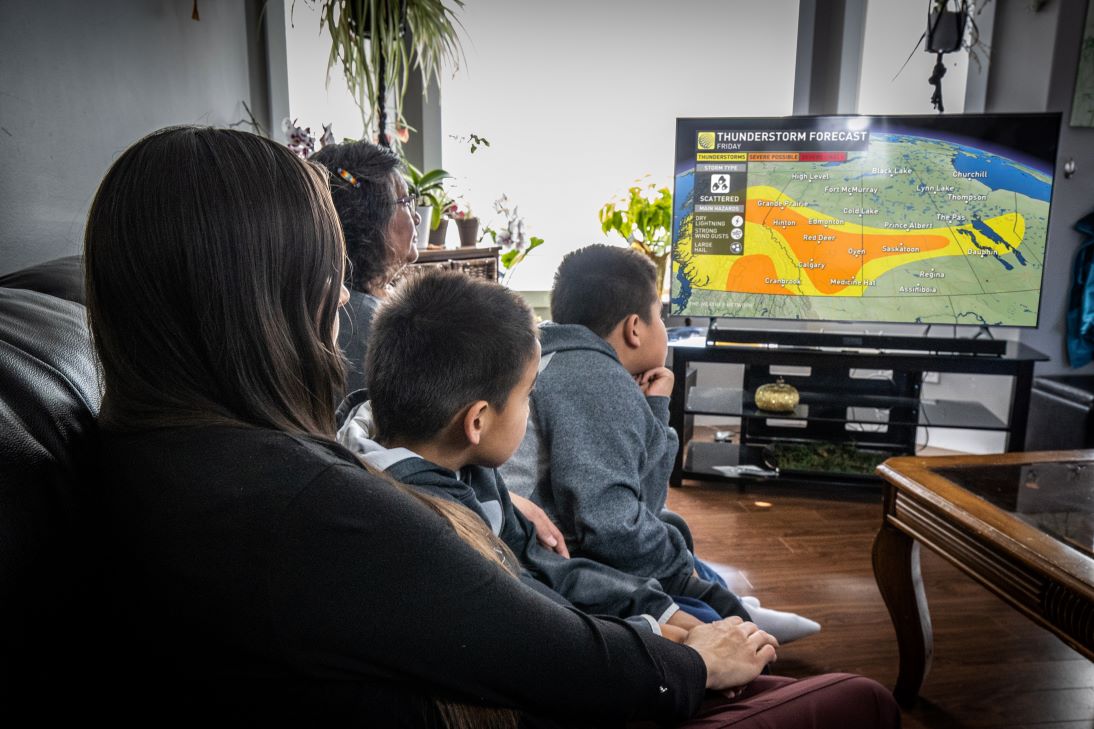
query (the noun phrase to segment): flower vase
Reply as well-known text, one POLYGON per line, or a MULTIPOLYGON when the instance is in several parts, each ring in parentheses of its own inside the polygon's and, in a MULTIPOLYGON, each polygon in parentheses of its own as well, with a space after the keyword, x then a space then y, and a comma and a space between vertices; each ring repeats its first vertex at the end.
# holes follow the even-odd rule
POLYGON ((420 221, 417 226, 417 241, 416 245, 418 249, 425 249, 429 243, 430 225, 432 214, 432 206, 419 206, 416 213, 420 216, 420 221))
POLYGON ((438 227, 429 231, 428 238, 428 247, 435 249, 445 247, 449 222, 449 218, 441 218, 438 227))
POLYGON ((477 246, 479 229, 479 219, 475 217, 469 218, 459 218, 455 220, 460 238, 460 247, 472 247, 477 246))

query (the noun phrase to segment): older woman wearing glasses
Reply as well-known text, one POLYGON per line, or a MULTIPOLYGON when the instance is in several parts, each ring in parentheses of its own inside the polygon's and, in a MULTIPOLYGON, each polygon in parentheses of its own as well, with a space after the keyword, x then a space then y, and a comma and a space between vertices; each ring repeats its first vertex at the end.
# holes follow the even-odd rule
POLYGON ((407 185, 400 171, 400 160, 394 153, 366 142, 327 145, 310 158, 331 171, 331 193, 344 233, 348 261, 345 283, 350 292, 349 303, 341 310, 338 342, 347 359, 347 393, 366 387, 364 364, 372 318, 390 283, 406 265, 417 260, 416 231, 420 218, 416 211, 416 201, 408 192, 407 185))

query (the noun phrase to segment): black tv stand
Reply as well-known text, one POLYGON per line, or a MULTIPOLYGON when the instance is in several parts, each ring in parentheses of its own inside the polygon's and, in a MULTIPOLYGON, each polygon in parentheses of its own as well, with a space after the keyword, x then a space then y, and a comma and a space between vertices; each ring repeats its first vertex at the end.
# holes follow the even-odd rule
MULTIPOLYGON (((705 346, 671 345, 675 381, 670 408, 670 425, 678 432, 681 445, 669 483, 677 487, 685 479, 743 484, 761 477, 744 470, 734 475, 725 472, 727 466, 765 466, 772 445, 850 443, 857 449, 891 455, 909 455, 915 452, 918 427, 1002 432, 1007 434, 1006 450, 1019 451, 1024 448, 1034 367, 1049 357, 1019 342, 1003 340, 957 340, 962 346, 970 343, 1004 345, 998 355, 956 349, 952 339, 723 329, 713 326, 705 346), (1008 376, 1013 380, 1007 416, 999 417, 977 400, 922 398, 923 372, 1008 376), (755 404, 755 389, 782 376, 799 390, 802 399, 792 413, 777 414, 760 410, 755 404), (696 416, 716 416, 740 419, 740 435, 738 443, 692 441, 696 416), (711 386, 698 384, 698 362, 743 368, 739 386, 711 386)), ((881 483, 871 474, 796 473, 780 469, 777 481, 811 486, 881 483)))
POLYGON ((978 339, 982 336, 986 336, 988 339, 995 340, 988 325, 981 325, 978 330, 976 334, 973 335, 972 339, 978 339))
POLYGON ((1007 341, 994 339, 911 336, 876 334, 777 330, 724 329, 719 327, 716 319, 712 319, 707 334, 707 347, 714 347, 738 344, 764 344, 793 347, 850 349, 880 351, 898 351, 1003 356, 1007 349, 1007 341))

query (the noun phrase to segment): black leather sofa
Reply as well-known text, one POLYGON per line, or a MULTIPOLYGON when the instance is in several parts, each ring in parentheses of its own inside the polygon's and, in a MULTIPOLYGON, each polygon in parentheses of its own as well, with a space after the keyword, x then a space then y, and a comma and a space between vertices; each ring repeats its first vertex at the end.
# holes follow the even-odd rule
POLYGON ((1051 375, 1034 378, 1031 400, 1025 451, 1084 449, 1094 448, 1094 375, 1051 375))
POLYGON ((100 390, 83 303, 82 265, 79 257, 70 257, 0 277, 0 704, 3 715, 14 718, 18 706, 42 718, 77 712, 80 693, 71 687, 90 684, 102 652, 96 627, 97 610, 92 593, 96 563, 91 535, 95 520, 88 515, 93 487, 94 421, 100 402, 100 390))

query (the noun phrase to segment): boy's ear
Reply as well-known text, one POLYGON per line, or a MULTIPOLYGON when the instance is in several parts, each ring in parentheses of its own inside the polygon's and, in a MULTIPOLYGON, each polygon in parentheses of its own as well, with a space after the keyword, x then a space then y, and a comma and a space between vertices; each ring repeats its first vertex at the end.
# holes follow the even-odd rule
POLYGON ((482 434, 486 424, 487 414, 489 410, 489 403, 486 401, 476 401, 466 409, 463 418, 463 432, 466 439, 470 445, 477 446, 481 443, 482 434))
POLYGON ((622 334, 624 342, 628 347, 636 349, 641 346, 641 338, 639 329, 640 315, 633 314, 626 317, 622 323, 622 334))

